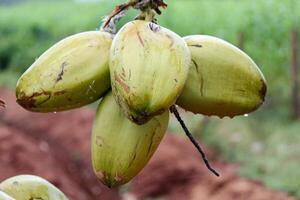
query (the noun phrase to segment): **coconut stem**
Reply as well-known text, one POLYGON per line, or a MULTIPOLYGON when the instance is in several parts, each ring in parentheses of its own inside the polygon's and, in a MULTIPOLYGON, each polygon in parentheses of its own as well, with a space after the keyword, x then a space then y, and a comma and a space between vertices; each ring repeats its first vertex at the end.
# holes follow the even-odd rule
POLYGON ((185 124, 185 123, 181 117, 175 105, 172 105, 170 109, 171 113, 173 113, 178 121, 182 127, 185 133, 190 140, 194 145, 201 155, 204 162, 207 168, 215 175, 219 177, 220 175, 216 170, 212 168, 204 152, 199 144, 194 138, 190 132, 185 124))
POLYGON ((141 16, 145 17, 142 19, 149 21, 155 21, 155 12, 160 15, 161 14, 160 7, 165 8, 167 7, 167 4, 163 1, 165 0, 129 0, 128 2, 117 6, 109 16, 105 19, 103 24, 101 28, 103 29, 101 30, 107 30, 106 28, 111 22, 114 19, 119 15, 121 17, 117 17, 117 22, 124 16, 126 11, 131 7, 135 9, 141 10, 142 12, 138 18, 142 18, 141 16), (124 14, 122 16, 121 12, 122 13, 124 14))
POLYGON ((116 33, 117 29, 116 27, 118 22, 126 15, 126 13, 130 7, 131 5, 130 1, 129 3, 125 4, 122 4, 116 7, 109 16, 105 17, 102 24, 100 28, 100 30, 114 34, 116 33))

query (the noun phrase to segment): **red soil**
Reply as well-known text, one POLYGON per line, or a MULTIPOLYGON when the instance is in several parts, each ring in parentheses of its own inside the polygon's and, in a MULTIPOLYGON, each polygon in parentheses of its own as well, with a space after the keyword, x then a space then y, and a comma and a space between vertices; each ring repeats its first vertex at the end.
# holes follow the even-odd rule
POLYGON ((217 178, 210 174, 204 166, 198 154, 187 140, 171 135, 166 136, 150 163, 132 183, 130 193, 121 194, 116 190, 110 190, 99 183, 92 172, 90 161, 90 135, 94 113, 91 109, 80 109, 73 111, 54 114, 38 114, 27 112, 15 103, 15 96, 10 90, 0 88, 0 96, 7 104, 5 110, 0 106, 0 181, 19 174, 32 174, 44 177, 62 190, 71 200, 94 200, 143 199, 147 197, 164 197, 170 200, 198 200, 202 199, 221 200, 245 199, 250 200, 291 200, 295 199, 280 192, 267 189, 260 183, 244 179, 237 176, 238 166, 216 162, 212 163, 221 173, 221 177, 217 178))

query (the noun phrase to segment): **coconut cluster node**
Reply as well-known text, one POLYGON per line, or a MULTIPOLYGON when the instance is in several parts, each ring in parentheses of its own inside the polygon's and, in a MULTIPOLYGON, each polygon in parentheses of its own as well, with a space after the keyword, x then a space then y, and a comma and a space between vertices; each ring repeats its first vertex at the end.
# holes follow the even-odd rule
POLYGON ((182 37, 172 31, 153 22, 154 12, 158 13, 158 9, 165 6, 162 0, 154 1, 131 1, 116 8, 111 16, 107 17, 100 30, 80 33, 66 38, 56 44, 37 59, 19 79, 16 89, 17 102, 27 110, 35 112, 58 112, 78 108, 94 102, 101 99, 94 122, 92 134, 92 164, 96 175, 100 181, 109 187, 115 187, 127 183, 143 169, 153 155, 161 141, 168 127, 170 107, 177 105, 190 112, 209 116, 230 117, 247 114, 259 108, 263 102, 267 91, 265 78, 253 60, 242 51, 233 45, 221 39, 212 36, 198 35, 193 35, 182 37), (140 8, 142 12, 139 19, 128 22, 114 35, 115 25, 130 7, 140 8))

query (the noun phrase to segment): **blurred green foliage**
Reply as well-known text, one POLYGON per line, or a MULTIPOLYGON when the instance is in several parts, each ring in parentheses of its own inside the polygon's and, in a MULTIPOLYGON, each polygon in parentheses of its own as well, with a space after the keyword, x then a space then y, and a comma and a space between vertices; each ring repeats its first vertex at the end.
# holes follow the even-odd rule
MULTIPOLYGON (((170 5, 159 18, 159 23, 183 36, 193 34, 208 34, 222 38, 234 44, 238 44, 238 34, 243 33, 245 38, 244 45, 244 51, 250 55, 260 67, 267 79, 269 88, 266 104, 257 112, 246 118, 242 116, 232 120, 227 119, 221 120, 213 118, 200 136, 208 144, 217 149, 225 160, 241 163, 241 173, 249 177, 261 180, 270 187, 286 191, 296 195, 300 198, 300 173, 298 169, 300 164, 300 148, 298 148, 300 141, 300 124, 289 121, 290 89, 289 67, 290 59, 290 33, 292 26, 300 31, 300 0, 245 0, 241 1, 235 0, 166 0, 170 5)), ((24 3, 7 6, 0 5, 0 85, 14 86, 18 76, 23 72, 47 49, 64 37, 83 31, 94 30, 98 27, 103 16, 108 14, 122 0, 104 0, 91 3, 81 3, 84 1, 58 0, 28 0, 24 3)), ((202 130, 198 115, 196 119, 187 113, 188 124, 195 131, 202 130)), ((128 16, 122 20, 120 26, 138 14, 134 11, 130 11, 128 16)), ((179 127, 171 123, 171 130, 178 131, 179 127)))
POLYGON ((113 8, 112 3, 106 2, 102 3, 97 6, 90 4, 81 4, 70 1, 37 1, 39 0, 12 6, 4 6, 0 7, 0 69, 4 70, 7 69, 17 74, 20 74, 26 70, 34 61, 34 60, 55 43, 65 37, 82 31, 91 30, 95 30, 103 15, 113 8))
POLYGON ((295 122, 293 123, 280 122, 280 120, 271 118, 260 123, 258 121, 255 116, 241 117, 233 120, 227 119, 213 119, 209 124, 205 132, 202 137, 215 151, 216 149, 225 161, 241 163, 241 174, 254 179, 263 181, 267 185, 272 188, 284 191, 296 196, 300 199, 300 173, 299 169, 300 161, 300 150, 299 146, 300 140, 300 136, 299 132, 300 128, 300 124, 295 122))

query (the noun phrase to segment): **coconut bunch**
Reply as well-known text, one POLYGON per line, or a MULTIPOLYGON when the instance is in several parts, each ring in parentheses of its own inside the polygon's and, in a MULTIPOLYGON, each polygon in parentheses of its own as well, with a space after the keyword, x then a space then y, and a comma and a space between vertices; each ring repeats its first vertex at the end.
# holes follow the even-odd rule
MULTIPOLYGON (((180 117, 175 105, 191 112, 208 116, 231 117, 247 114, 254 111, 260 107, 264 101, 267 89, 265 78, 253 60, 245 53, 233 45, 219 38, 205 35, 193 35, 182 37, 170 30, 158 24, 154 14, 161 14, 160 8, 165 8, 166 4, 162 0, 142 1, 132 0, 117 7, 110 16, 106 18, 100 30, 80 33, 67 37, 53 46, 38 58, 19 79, 16 89, 17 102, 26 109, 33 112, 58 112, 78 108, 102 99, 97 110, 92 133, 92 162, 95 173, 101 182, 110 187, 115 187, 127 183, 143 169, 153 155, 167 130, 170 112, 174 113, 179 120, 180 117), (136 19, 125 24, 118 32, 115 25, 126 13, 129 8, 140 9, 141 13, 136 19)), ((200 146, 188 134, 200 152, 200 146)))

